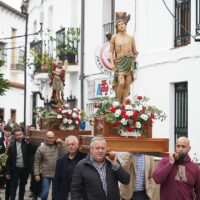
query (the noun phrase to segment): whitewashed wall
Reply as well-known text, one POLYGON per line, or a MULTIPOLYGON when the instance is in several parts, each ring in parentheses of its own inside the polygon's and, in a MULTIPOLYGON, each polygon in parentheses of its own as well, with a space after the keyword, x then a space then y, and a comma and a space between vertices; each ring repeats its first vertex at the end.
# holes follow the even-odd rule
MULTIPOLYGON (((5 67, 1 67, 1 73, 4 73, 4 77, 8 79, 9 81, 23 84, 24 78, 24 72, 20 70, 10 70, 11 66, 11 40, 2 40, 2 38, 6 38, 11 37, 11 32, 12 28, 16 28, 16 35, 24 35, 25 33, 25 19, 18 11, 17 14, 11 10, 0 6, 0 35, 1 41, 6 43, 5 49, 6 48, 7 48, 6 52, 7 56, 6 62, 4 66, 5 67)), ((7 122, 11 117, 11 109, 17 110, 16 111, 16 121, 22 123, 23 119, 24 100, 23 99, 24 93, 23 89, 10 88, 5 94, 7 94, 5 96, 1 96, 0 99, 0 108, 4 108, 4 115, 5 113, 4 120, 7 122)), ((25 37, 20 37, 22 38, 16 38, 16 47, 20 46, 24 46, 25 37)), ((17 60, 18 53, 18 49, 16 48, 16 58, 17 60)), ((24 47, 21 47, 22 50, 24 50, 24 47)))
MULTIPOLYGON (((138 68, 136 72, 136 79, 134 83, 134 88, 132 88, 132 94, 137 94, 149 96, 153 105, 154 104, 166 112, 167 116, 168 116, 166 121, 162 123, 158 122, 154 125, 153 132, 154 137, 170 137, 170 151, 173 151, 174 147, 174 83, 185 81, 188 81, 188 134, 192 148, 191 153, 192 157, 195 152, 200 155, 200 151, 198 147, 198 141, 200 129, 198 125, 198 114, 200 111, 198 104, 199 95, 197 91, 200 84, 199 74, 200 72, 199 65, 200 67, 200 45, 191 38, 191 44, 178 48, 174 48, 174 20, 165 7, 162 1, 156 0, 140 1, 138 0, 132 1, 133 6, 130 8, 131 3, 129 1, 129 8, 126 8, 125 1, 121 1, 119 0, 117 4, 119 10, 123 7, 125 11, 129 12, 130 10, 135 9, 136 13, 136 27, 130 20, 127 31, 129 31, 131 25, 133 30, 136 29, 135 37, 138 51, 139 51, 138 62, 138 68)), ((192 5, 191 18, 191 31, 192 35, 195 35, 195 2, 191 1, 192 5)), ((166 2, 170 10, 174 13, 174 1, 171 0, 166 2)), ((133 11, 131 15, 135 16, 133 11)))

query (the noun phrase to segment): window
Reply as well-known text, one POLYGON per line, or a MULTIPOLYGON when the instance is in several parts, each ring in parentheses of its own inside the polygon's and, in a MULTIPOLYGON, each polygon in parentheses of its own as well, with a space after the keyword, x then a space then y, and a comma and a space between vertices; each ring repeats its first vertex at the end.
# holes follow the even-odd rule
MULTIPOLYGON (((32 52, 33 50, 39 59, 42 57, 42 41, 32 41, 30 44, 30 48, 32 52)), ((41 62, 38 62, 36 58, 34 58, 33 63, 34 61, 35 71, 36 72, 38 72, 40 70, 41 66, 41 62)))
POLYGON ((196 0, 196 34, 199 35, 200 35, 200 0, 196 0))
POLYGON ((16 47, 15 49, 16 45, 16 36, 17 30, 14 28, 12 28, 11 33, 11 37, 13 37, 11 40, 11 69, 16 69, 16 47))
POLYGON ((16 121, 16 110, 15 109, 11 109, 11 114, 10 112, 11 116, 11 119, 14 121, 16 121))
POLYGON ((42 41, 36 41, 38 42, 34 41, 30 43, 30 47, 32 51, 35 51, 38 55, 42 55, 42 41))
POLYGON ((105 14, 104 12, 103 19, 104 17, 103 21, 107 23, 104 23, 103 25, 103 43, 107 42, 108 40, 108 38, 106 36, 107 33, 111 33, 113 35, 115 32, 114 26, 115 12, 115 0, 109 0, 111 1, 106 0, 104 6, 106 10, 107 8, 107 10, 109 14, 110 15, 105 15, 105 14))
POLYGON ((24 53, 24 49, 18 49, 18 61, 16 67, 17 69, 22 70, 24 69, 24 57, 25 57, 24 53))
POLYGON ((59 58, 61 60, 65 60, 65 55, 64 51, 65 45, 65 28, 62 28, 62 29, 56 32, 56 54, 59 58))
POLYGON ((64 28, 56 32, 56 54, 59 58, 59 59, 63 61, 67 59, 69 64, 74 64, 78 62, 78 53, 80 37, 80 28, 70 27, 66 28, 64 28))
POLYGON ((4 121, 4 108, 0 108, 0 121, 4 121))
POLYGON ((175 0, 175 37, 175 47, 182 46, 190 43, 190 37, 191 13, 191 1, 189 0, 175 0))
POLYGON ((180 83, 176 83, 175 86, 175 141, 176 143, 176 139, 180 137, 181 136, 188 136, 188 91, 187 82, 182 82, 180 83))
POLYGON ((7 56, 5 47, 6 45, 6 43, 0 42, 0 60, 4 61, 5 62, 6 62, 7 56))

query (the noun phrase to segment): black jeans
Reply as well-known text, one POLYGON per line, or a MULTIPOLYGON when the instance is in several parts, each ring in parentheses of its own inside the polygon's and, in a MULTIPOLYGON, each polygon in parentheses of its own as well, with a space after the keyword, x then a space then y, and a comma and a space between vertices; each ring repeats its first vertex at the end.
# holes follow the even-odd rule
POLYGON ((6 185, 5 192, 5 200, 9 200, 10 198, 10 187, 11 183, 10 185, 10 180, 5 179, 7 180, 5 180, 6 185))
POLYGON ((134 192, 132 197, 131 200, 149 200, 149 198, 147 194, 146 195, 146 191, 137 191, 139 192, 134 192))
POLYGON ((15 200, 16 195, 16 191, 19 183, 19 196, 18 200, 24 200, 25 188, 26 183, 27 185, 27 180, 29 175, 29 171, 25 168, 23 168, 15 167, 15 170, 12 172, 11 177, 11 191, 10 189, 11 195, 10 193, 11 197, 11 200, 15 200))

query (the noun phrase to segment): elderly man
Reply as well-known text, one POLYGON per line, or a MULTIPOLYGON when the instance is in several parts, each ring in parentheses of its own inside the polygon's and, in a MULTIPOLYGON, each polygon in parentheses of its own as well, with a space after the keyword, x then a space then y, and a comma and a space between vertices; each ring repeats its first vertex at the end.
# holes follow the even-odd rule
MULTIPOLYGON (((37 150, 35 155, 34 168, 35 181, 40 181, 40 170, 42 170, 42 192, 41 199, 43 200, 47 200, 49 191, 49 188, 52 181, 52 186, 54 189, 54 179, 56 164, 58 158, 66 152, 66 147, 64 141, 58 138, 55 142, 55 137, 53 132, 49 130, 46 134, 46 139, 45 143, 40 145, 40 146, 37 150)), ((52 199, 54 200, 55 199, 55 195, 52 189, 52 199)))
POLYGON ((79 146, 77 137, 75 136, 70 135, 65 139, 65 143, 67 148, 67 153, 60 157, 57 161, 55 175, 55 185, 54 190, 56 197, 56 199, 63 200, 67 200, 70 195, 71 187, 72 176, 74 169, 75 165, 86 156, 86 155, 78 151, 79 146))
POLYGON ((128 184, 130 179, 129 174, 123 169, 121 165, 117 160, 116 153, 112 152, 106 158, 106 140, 102 137, 94 137, 91 142, 90 154, 86 158, 82 160, 76 165, 72 179, 71 190, 71 194, 72 200, 101 200, 105 199, 110 200, 120 200, 120 197, 118 185, 118 181, 124 184, 128 184))
POLYGON ((157 184, 161 184, 160 193, 160 199, 163 200, 200 200, 200 169, 196 164, 192 162, 190 157, 189 157, 188 153, 191 149, 189 140, 185 137, 181 137, 177 139, 176 146, 176 152, 168 157, 163 158, 159 163, 156 169, 153 173, 153 178, 157 184))

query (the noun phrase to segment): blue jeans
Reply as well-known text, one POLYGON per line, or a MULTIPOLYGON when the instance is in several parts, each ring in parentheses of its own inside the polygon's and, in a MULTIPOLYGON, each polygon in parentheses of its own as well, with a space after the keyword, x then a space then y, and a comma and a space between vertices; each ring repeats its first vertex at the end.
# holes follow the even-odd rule
POLYGON ((52 200, 55 200, 55 195, 53 193, 54 183, 54 179, 52 178, 42 177, 42 191, 41 200, 47 200, 48 198, 49 189, 51 184, 52 181, 52 200))

